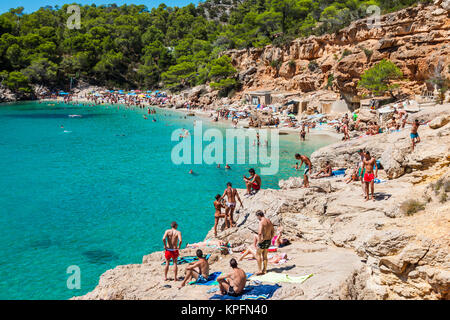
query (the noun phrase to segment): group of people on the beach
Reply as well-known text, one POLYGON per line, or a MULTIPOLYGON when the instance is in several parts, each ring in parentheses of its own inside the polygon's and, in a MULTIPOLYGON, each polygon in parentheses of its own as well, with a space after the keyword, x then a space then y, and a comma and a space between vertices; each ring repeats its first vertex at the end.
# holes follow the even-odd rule
MULTIPOLYGON (((281 238, 281 229, 276 238, 272 223, 265 217, 263 211, 257 211, 256 216, 260 223, 257 238, 255 237, 254 249, 250 248, 245 251, 239 260, 251 253, 256 258, 258 267, 258 274, 263 274, 267 272, 267 249, 274 243, 278 245, 282 243, 281 238)), ((233 216, 239 201, 240 208, 243 208, 243 203, 238 191, 233 187, 231 182, 228 182, 222 195, 216 194, 214 203, 215 213, 214 236, 217 237, 217 229, 220 219, 225 219, 224 228, 229 228, 237 226, 233 216), (221 209, 225 209, 224 213, 221 209)), ((166 264, 164 271, 165 280, 168 280, 167 275, 171 261, 173 261, 175 280, 178 280, 177 273, 178 269, 177 265, 177 261, 182 242, 181 232, 177 230, 178 226, 176 222, 172 222, 171 229, 167 230, 163 237, 166 264)), ((235 295, 241 294, 246 282, 246 276, 244 271, 238 267, 238 262, 234 258, 230 260, 230 265, 232 269, 230 273, 217 278, 220 290, 222 294, 235 295)), ((180 286, 181 287, 185 286, 187 282, 193 279, 198 283, 206 282, 209 276, 209 264, 201 249, 196 250, 197 260, 189 264, 186 269, 186 274, 180 286)), ((244 196, 248 196, 253 195, 261 189, 261 178, 252 167, 249 171, 249 177, 243 176, 247 192, 244 196)), ((200 243, 193 245, 187 245, 191 248, 198 248, 203 245, 208 246, 214 243, 208 239, 206 243, 200 243)), ((216 245, 221 247, 225 245, 222 241, 218 240, 216 245)))
MULTIPOLYGON (((255 275, 262 275, 267 273, 268 260, 268 249, 274 245, 281 247, 290 243, 285 239, 281 240, 281 226, 276 234, 272 223, 264 214, 260 209, 255 214, 259 222, 258 233, 254 237, 254 242, 248 249, 244 251, 239 259, 240 262, 245 256, 252 254, 256 260, 258 271, 255 275)), ((174 276, 174 281, 179 281, 178 274, 178 267, 177 262, 182 243, 182 236, 179 230, 177 222, 172 222, 171 229, 165 231, 163 238, 165 262, 164 275, 164 281, 169 280, 168 275, 169 268, 171 261, 173 262, 174 276)), ((220 276, 216 280, 222 295, 238 296, 243 292, 247 279, 246 273, 239 267, 236 258, 231 258, 230 261, 231 272, 220 276)), ((210 271, 209 262, 201 249, 197 249, 196 252, 197 259, 189 264, 185 270, 185 276, 179 287, 180 288, 186 285, 188 281, 195 280, 196 283, 205 283, 209 281, 210 271)), ((228 185, 224 193, 235 197, 240 200, 238 193, 228 185)), ((218 244, 223 245, 219 240, 218 244)))
MULTIPOLYGON (((379 121, 372 120, 367 122, 365 132, 366 136, 371 136, 380 134, 386 132, 390 133, 399 131, 404 128, 406 124, 411 124, 411 131, 410 135, 412 146, 412 150, 414 150, 415 145, 420 142, 420 138, 418 134, 418 127, 423 124, 426 124, 427 122, 416 119, 412 122, 408 122, 408 114, 406 110, 394 108, 393 113, 390 119, 384 122, 383 128, 379 121)), ((338 133, 343 133, 344 135, 342 139, 344 141, 350 140, 349 130, 361 130, 361 119, 358 119, 358 115, 355 113, 351 121, 347 113, 333 125, 338 133)))

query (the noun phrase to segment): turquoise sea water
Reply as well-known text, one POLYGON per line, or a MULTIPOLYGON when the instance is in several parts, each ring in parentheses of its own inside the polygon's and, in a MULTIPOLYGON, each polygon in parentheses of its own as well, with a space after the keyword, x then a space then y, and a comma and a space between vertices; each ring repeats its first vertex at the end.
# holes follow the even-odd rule
MULTIPOLYGON (((214 223, 212 202, 215 195, 223 192, 226 182, 231 181, 235 187, 244 188, 242 177, 251 166, 259 173, 259 165, 233 165, 231 170, 218 169, 215 165, 174 165, 171 160, 171 151, 176 142, 170 141, 173 130, 183 127, 193 132, 193 117, 186 118, 173 111, 161 110, 155 115, 148 115, 148 120, 143 119, 144 110, 101 106, 89 107, 62 104, 28 102, 24 103, 0 105, 0 242, 0 299, 65 299, 86 293, 94 288, 103 272, 120 264, 141 263, 143 255, 162 249, 162 235, 173 220, 177 221, 185 243, 201 241, 214 223), (81 289, 67 289, 67 267, 77 265, 81 271, 81 289), (187 174, 192 167, 196 175, 187 174), (68 117, 74 113, 83 117, 68 117), (158 122, 150 121, 154 116, 158 122)), ((277 188, 278 181, 291 175, 301 175, 291 167, 295 162, 293 155, 297 152, 309 153, 322 146, 334 142, 333 138, 325 136, 311 137, 305 142, 298 142, 298 135, 280 136, 280 171, 276 176, 263 176, 263 188, 277 188)), ((214 127, 224 130, 225 126, 203 121, 203 130, 214 127)))

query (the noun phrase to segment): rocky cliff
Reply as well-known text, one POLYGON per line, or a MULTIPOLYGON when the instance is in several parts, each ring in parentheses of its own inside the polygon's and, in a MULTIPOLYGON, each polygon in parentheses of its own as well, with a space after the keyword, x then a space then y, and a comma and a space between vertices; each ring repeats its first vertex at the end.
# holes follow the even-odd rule
MULTIPOLYGON (((375 186, 375 201, 364 201, 361 185, 358 181, 348 184, 338 177, 311 180, 311 188, 306 189, 300 188, 302 179, 294 177, 280 183, 280 190, 262 190, 252 197, 242 199, 245 205, 236 212, 237 227, 220 230, 218 238, 232 243, 230 251, 207 248, 203 252, 212 254, 210 260, 211 272, 228 270, 229 257, 238 257, 244 248, 250 244, 259 224, 254 213, 261 209, 276 226, 282 226, 284 230, 283 238, 287 238, 293 243, 277 251, 287 254, 289 260, 283 265, 269 265, 268 270, 298 276, 314 273, 304 284, 284 284, 275 294, 273 299, 449 299, 450 277, 450 202, 448 198, 450 190, 450 105, 422 111, 421 117, 435 118, 428 125, 420 128, 421 142, 411 151, 410 142, 407 138, 408 130, 390 134, 386 133, 364 139, 356 139, 331 145, 314 152, 311 158, 316 167, 325 159, 332 161, 333 166, 350 167, 359 160, 355 150, 363 147, 380 159, 384 169, 379 171, 379 178, 387 180, 375 186), (389 150, 389 156, 384 155, 389 150)), ((74 299, 206 299, 211 295, 204 286, 188 286, 178 291, 176 282, 163 282, 162 270, 163 252, 157 252, 143 257, 143 264, 119 266, 103 274, 97 287, 92 292, 74 299)), ((239 264, 248 272, 257 272, 255 260, 244 260, 239 264)), ((182 249, 182 255, 194 255, 194 249, 182 249)), ((185 264, 179 267, 180 276, 184 274, 185 264)), ((205 238, 213 239, 212 229, 205 238)))
POLYGON ((450 62, 450 4, 448 0, 438 0, 434 5, 424 6, 420 5, 389 14, 380 17, 379 23, 370 18, 355 21, 350 26, 335 33, 318 37, 314 36, 304 39, 296 39, 284 47, 267 46, 263 48, 254 48, 246 50, 233 50, 226 52, 232 59, 234 65, 239 71, 239 78, 243 84, 243 90, 268 89, 284 91, 294 90, 305 92, 317 90, 326 86, 329 78, 334 79, 330 88, 342 94, 349 100, 359 93, 357 86, 361 73, 383 59, 389 59, 401 68, 407 80, 402 83, 401 92, 420 94, 425 87, 427 80, 438 72, 450 78, 450 70, 448 66, 450 62))

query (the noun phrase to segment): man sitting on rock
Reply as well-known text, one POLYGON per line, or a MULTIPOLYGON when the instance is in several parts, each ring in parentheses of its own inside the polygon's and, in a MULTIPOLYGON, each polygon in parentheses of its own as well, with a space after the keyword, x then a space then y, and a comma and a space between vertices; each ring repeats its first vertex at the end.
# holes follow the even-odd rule
MULTIPOLYGON (((254 169, 252 167, 250 170, 249 168, 250 177, 247 178, 244 174, 243 180, 245 181, 246 185, 247 192, 244 196, 248 196, 259 191, 261 187, 261 180, 260 176, 256 174, 254 169)), ((242 207, 242 202, 241 205, 242 207)))
POLYGON ((198 261, 190 263, 188 267, 186 269, 186 274, 184 279, 179 288, 184 287, 187 282, 193 278, 195 279, 197 283, 204 283, 208 281, 209 273, 209 264, 205 257, 204 258, 202 250, 198 249, 196 252, 196 254, 199 259, 198 261))
POLYGON ((326 161, 325 166, 324 168, 323 168, 314 176, 312 178, 316 179, 318 178, 329 177, 333 175, 332 170, 332 169, 331 165, 329 161, 326 161))
POLYGON ((235 296, 239 296, 242 292, 245 286, 247 278, 245 273, 242 269, 238 268, 237 262, 233 257, 230 261, 230 265, 232 269, 233 269, 231 273, 218 277, 217 279, 222 296, 223 295, 235 296))

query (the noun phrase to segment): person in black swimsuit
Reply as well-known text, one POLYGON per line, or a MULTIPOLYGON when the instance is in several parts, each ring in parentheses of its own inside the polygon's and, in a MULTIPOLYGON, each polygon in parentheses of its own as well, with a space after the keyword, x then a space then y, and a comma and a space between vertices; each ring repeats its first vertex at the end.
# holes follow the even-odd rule
POLYGON ((267 273, 267 267, 268 259, 267 255, 268 253, 268 249, 271 245, 271 241, 275 233, 273 225, 270 220, 264 217, 264 213, 259 209, 256 213, 257 218, 259 221, 258 238, 259 240, 256 257, 258 266, 258 271, 257 275, 261 275, 267 273))

